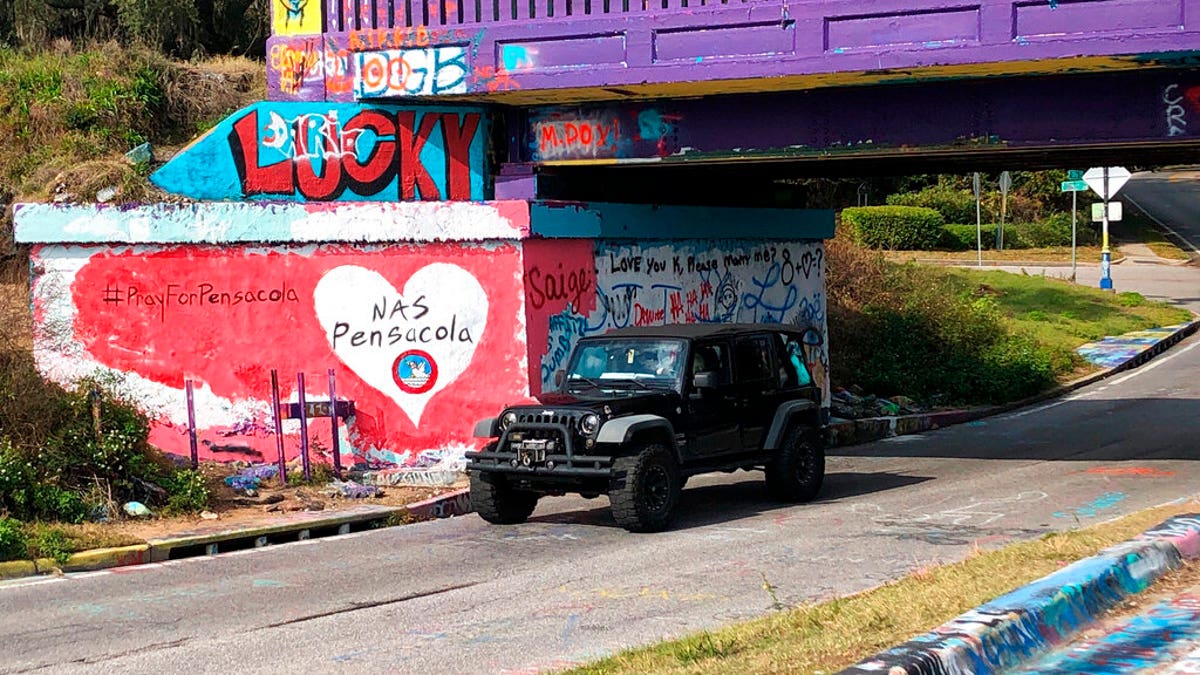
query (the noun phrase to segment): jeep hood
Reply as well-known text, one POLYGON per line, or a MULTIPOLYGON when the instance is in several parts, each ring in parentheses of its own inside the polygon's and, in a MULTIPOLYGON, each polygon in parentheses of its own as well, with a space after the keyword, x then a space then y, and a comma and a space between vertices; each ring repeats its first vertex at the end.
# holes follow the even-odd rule
POLYGON ((651 391, 636 391, 627 395, 617 396, 589 396, 584 392, 546 392, 535 397, 544 406, 581 408, 602 412, 607 406, 610 417, 634 413, 643 413, 659 414, 663 408, 674 408, 679 404, 680 398, 679 394, 671 390, 664 389, 651 391))

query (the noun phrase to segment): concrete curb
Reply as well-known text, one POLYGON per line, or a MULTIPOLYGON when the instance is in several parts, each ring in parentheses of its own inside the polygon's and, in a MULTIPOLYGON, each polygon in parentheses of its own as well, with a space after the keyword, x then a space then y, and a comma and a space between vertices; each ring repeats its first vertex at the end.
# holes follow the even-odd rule
POLYGON ((920 675, 963 672, 981 675, 1016 666, 1070 639, 1127 597, 1144 591, 1161 576, 1181 566, 1183 561, 1200 556, 1200 514, 1177 515, 1136 537, 1073 564, 981 606, 903 644, 880 653, 840 672, 844 675, 864 675, 885 672, 891 675, 920 675))
POLYGON ((438 519, 470 512, 469 490, 461 489, 401 507, 361 505, 335 512, 299 512, 288 515, 287 521, 255 526, 223 528, 216 526, 149 540, 144 544, 115 548, 96 549, 75 553, 62 565, 51 559, 0 562, 0 581, 49 573, 57 569, 62 572, 78 572, 120 567, 202 555, 214 555, 223 551, 254 548, 323 536, 331 536, 378 527, 394 517, 410 516, 414 520, 438 519))
POLYGON ((891 437, 918 433, 947 426, 968 422, 1005 413, 1059 397, 1122 372, 1144 364, 1200 329, 1200 319, 1196 319, 1120 365, 1099 371, 1022 400, 1002 405, 902 416, 887 416, 844 421, 828 425, 827 446, 831 448, 851 446, 891 437))

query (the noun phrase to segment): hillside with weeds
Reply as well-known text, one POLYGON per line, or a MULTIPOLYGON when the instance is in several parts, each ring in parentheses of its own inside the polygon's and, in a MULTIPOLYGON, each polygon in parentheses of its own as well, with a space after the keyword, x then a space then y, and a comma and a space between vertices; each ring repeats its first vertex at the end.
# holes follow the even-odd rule
POLYGON ((1092 369, 1074 350, 1085 342, 1130 331, 1189 321, 1190 313, 1128 293, 1116 295, 1050 278, 888 262, 880 252, 857 246, 843 233, 827 244, 827 288, 831 378, 835 387, 856 385, 877 396, 907 395, 929 405, 994 404, 1016 401, 1041 392, 1062 381, 1092 369))
MULTIPOLYGON (((159 161, 175 148, 183 145, 236 109, 265 96, 265 65, 249 59, 226 57, 194 62, 175 61, 150 50, 111 42, 78 47, 62 39, 47 50, 0 48, 0 131, 0 207, 16 201, 94 201, 98 192, 110 187, 116 190, 108 199, 120 203, 161 197, 146 179, 151 165, 132 163, 123 155, 138 145, 149 141, 159 161)), ((11 209, 5 208, 6 252, 11 252, 11 209)))
POLYGON ((110 42, 78 47, 60 39, 50 50, 0 48, 0 183, 0 386, 0 559, 47 557, 61 559, 83 545, 55 523, 76 523, 120 517, 123 504, 138 500, 157 512, 192 512, 206 507, 210 489, 201 473, 180 467, 147 443, 149 420, 109 382, 84 382, 70 391, 41 377, 33 360, 26 251, 13 243, 10 204, 17 201, 96 201, 100 192, 113 204, 166 199, 146 179, 155 164, 236 109, 265 97, 265 68, 261 62, 229 57, 193 62, 175 61, 153 51, 110 42), (130 148, 150 143, 155 162, 134 162, 125 157, 130 148))

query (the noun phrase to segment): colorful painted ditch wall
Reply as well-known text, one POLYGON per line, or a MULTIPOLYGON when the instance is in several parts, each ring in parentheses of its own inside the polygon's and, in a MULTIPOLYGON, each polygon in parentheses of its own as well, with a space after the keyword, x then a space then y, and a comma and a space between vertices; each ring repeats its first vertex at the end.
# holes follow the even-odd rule
MULTIPOLYGON (((32 244, 35 356, 46 377, 70 385, 90 376, 110 381, 154 418, 151 442, 171 453, 188 453, 185 380, 193 380, 202 457, 222 460, 271 458, 275 449, 269 391, 271 369, 279 370, 283 400, 297 401, 296 372, 307 375, 306 399, 328 399, 326 370, 335 371, 339 396, 354 400, 357 414, 340 432, 350 463, 399 464, 457 455, 473 445, 473 422, 542 389, 577 337, 621 326, 700 321, 783 321, 825 330, 823 238, 832 235, 832 214, 769 210, 671 209, 561 205, 511 201, 472 203, 265 204, 220 202, 135 207, 22 205, 16 209, 17 239, 32 244)), ((329 423, 323 419, 310 422, 309 435, 323 448, 331 447, 329 423)), ((828 350, 820 343, 807 354, 817 373, 824 373, 828 350)), ((299 421, 285 421, 287 451, 298 452, 299 421)))

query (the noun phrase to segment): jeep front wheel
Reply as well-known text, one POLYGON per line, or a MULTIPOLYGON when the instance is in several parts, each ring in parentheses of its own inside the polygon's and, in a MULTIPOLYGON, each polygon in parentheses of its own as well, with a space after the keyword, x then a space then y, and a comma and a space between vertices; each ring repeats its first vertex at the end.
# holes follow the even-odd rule
POLYGON ((623 485, 610 491, 609 495, 614 517, 618 524, 630 532, 655 532, 667 529, 679 498, 682 482, 676 462, 668 449, 661 444, 648 444, 641 447, 636 455, 617 458, 614 463, 614 469, 618 472, 623 472, 625 476, 623 485))
POLYGON ((766 483, 769 494, 775 499, 791 502, 805 502, 813 500, 819 492, 822 485, 825 471, 825 459, 823 449, 815 434, 802 428, 793 428, 788 432, 773 458, 766 464, 766 483))
POLYGON ((469 476, 470 484, 470 500, 472 509, 486 521, 495 524, 515 524, 525 522, 535 509, 539 498, 537 493, 513 489, 502 476, 491 477, 491 483, 476 471, 472 471, 469 476))

